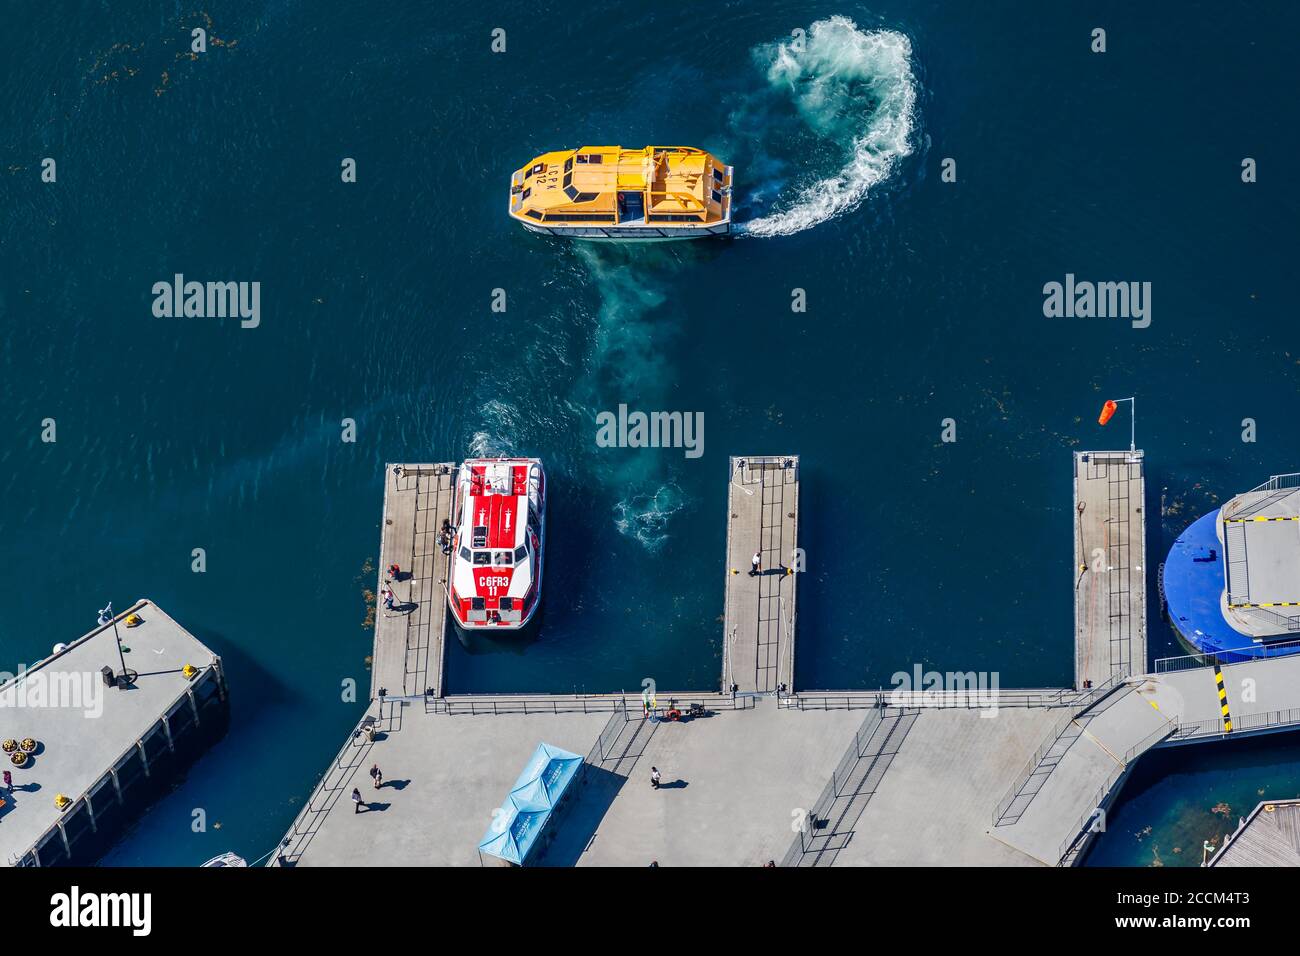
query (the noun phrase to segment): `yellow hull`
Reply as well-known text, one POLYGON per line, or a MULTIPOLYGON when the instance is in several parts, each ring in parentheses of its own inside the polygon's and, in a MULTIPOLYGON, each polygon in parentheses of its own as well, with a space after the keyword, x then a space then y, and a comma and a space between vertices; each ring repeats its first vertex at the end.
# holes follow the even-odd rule
POLYGON ((730 232, 733 170, 705 151, 689 147, 649 147, 633 150, 612 146, 586 147, 543 154, 512 174, 509 215, 531 232, 600 241, 663 241, 725 235, 730 232))

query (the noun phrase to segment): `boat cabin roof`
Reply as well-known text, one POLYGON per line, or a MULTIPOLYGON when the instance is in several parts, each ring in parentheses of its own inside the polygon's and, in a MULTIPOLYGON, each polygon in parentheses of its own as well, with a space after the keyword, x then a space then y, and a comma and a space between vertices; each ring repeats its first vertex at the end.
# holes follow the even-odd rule
POLYGON ((619 221, 648 215, 689 214, 695 222, 717 222, 727 217, 725 187, 731 186, 728 168, 709 153, 692 147, 647 147, 629 150, 618 146, 584 146, 577 149, 544 153, 515 174, 511 213, 535 218, 555 216, 560 213, 618 215, 619 221))

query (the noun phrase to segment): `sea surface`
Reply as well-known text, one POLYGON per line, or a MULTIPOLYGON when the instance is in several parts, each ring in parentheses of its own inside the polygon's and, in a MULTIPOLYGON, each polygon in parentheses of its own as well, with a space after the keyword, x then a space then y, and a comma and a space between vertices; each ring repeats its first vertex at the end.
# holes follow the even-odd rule
MULTIPOLYGON (((232 692, 231 731, 122 840, 105 863, 192 865, 229 848, 252 860, 273 849, 362 708, 341 690, 348 679, 368 687, 365 589, 375 584, 384 464, 507 452, 542 456, 552 481, 544 619, 532 641, 450 642, 446 676, 452 692, 577 691, 715 687, 719 677, 728 455, 802 455, 798 688, 876 687, 913 668, 997 672, 1001 686, 1060 686, 1071 681, 1071 450, 1127 444, 1126 408, 1104 433, 1095 423, 1103 399, 1137 395, 1137 443, 1148 453, 1149 547, 1159 555, 1193 517, 1277 472, 1298 470, 1300 359, 1293 295, 1297 131, 1292 49, 1300 8, 1283 4, 1085 4, 746 0, 698 5, 391 2, 53 3, 0 5, 0 604, 0 667, 12 669, 91 629, 98 608, 149 596, 225 658, 232 692), (701 145, 736 166, 738 235, 701 243, 597 247, 530 235, 506 218, 509 172, 548 149, 602 143, 701 145), (1043 317, 1043 286, 1070 273, 1087 280, 1152 282, 1151 323, 1043 317), (704 413, 704 452, 597 448, 595 415, 619 407, 704 413), (260 324, 154 316, 152 286, 179 273, 195 281, 260 281, 260 324), (1259 182, 1241 182, 1242 158, 1258 160, 1259 182), (190 55, 193 29, 207 30, 207 52, 190 55), (1107 52, 1090 52, 1093 28, 1106 28, 1107 52), (56 160, 57 182, 41 182, 43 158, 56 160), (356 160, 357 182, 341 182, 343 159, 356 160), (190 831, 199 806, 212 824, 190 831), (1240 440, 1248 416, 1259 440, 1240 440)), ((1190 756, 1121 815, 1156 835, 1133 844, 1110 832, 1093 855, 1116 863, 1186 862, 1183 812, 1204 816, 1222 765, 1190 756)), ((1300 747, 1281 737, 1254 750, 1231 812, 1256 792, 1296 796, 1300 747)), ((1152 657, 1179 652, 1153 607, 1152 657)))

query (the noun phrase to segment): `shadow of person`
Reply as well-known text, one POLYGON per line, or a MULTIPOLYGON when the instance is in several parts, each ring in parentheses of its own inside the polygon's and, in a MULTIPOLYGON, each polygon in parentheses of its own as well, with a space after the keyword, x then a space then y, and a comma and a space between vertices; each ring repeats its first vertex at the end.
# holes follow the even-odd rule
POLYGON ((668 782, 662 782, 659 789, 684 789, 689 785, 688 782, 679 778, 680 779, 668 782))
POLYGON ((391 788, 400 791, 406 788, 411 782, 409 779, 396 779, 385 781, 381 786, 381 788, 391 788))
POLYGON ((371 802, 366 804, 364 812, 369 812, 374 811, 381 812, 391 808, 391 803, 371 802))

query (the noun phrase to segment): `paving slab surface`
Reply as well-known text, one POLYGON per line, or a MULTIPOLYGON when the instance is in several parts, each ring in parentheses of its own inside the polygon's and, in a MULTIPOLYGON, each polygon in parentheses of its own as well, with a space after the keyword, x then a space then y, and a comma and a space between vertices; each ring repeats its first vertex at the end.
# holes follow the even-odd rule
POLYGON ((214 653, 151 602, 141 601, 117 615, 126 666, 139 674, 130 690, 104 687, 100 673, 102 667, 122 670, 113 626, 99 627, 5 685, 0 692, 0 738, 35 738, 41 747, 25 767, 13 767, 5 756, 5 765, 12 773, 17 792, 3 795, 4 806, 0 808, 0 853, 6 861, 23 853, 62 816, 53 802, 59 792, 76 801, 94 784, 165 714, 192 682, 181 673, 187 663, 203 669, 213 664, 214 653), (129 613, 137 613, 144 623, 127 629, 123 622, 129 613))

